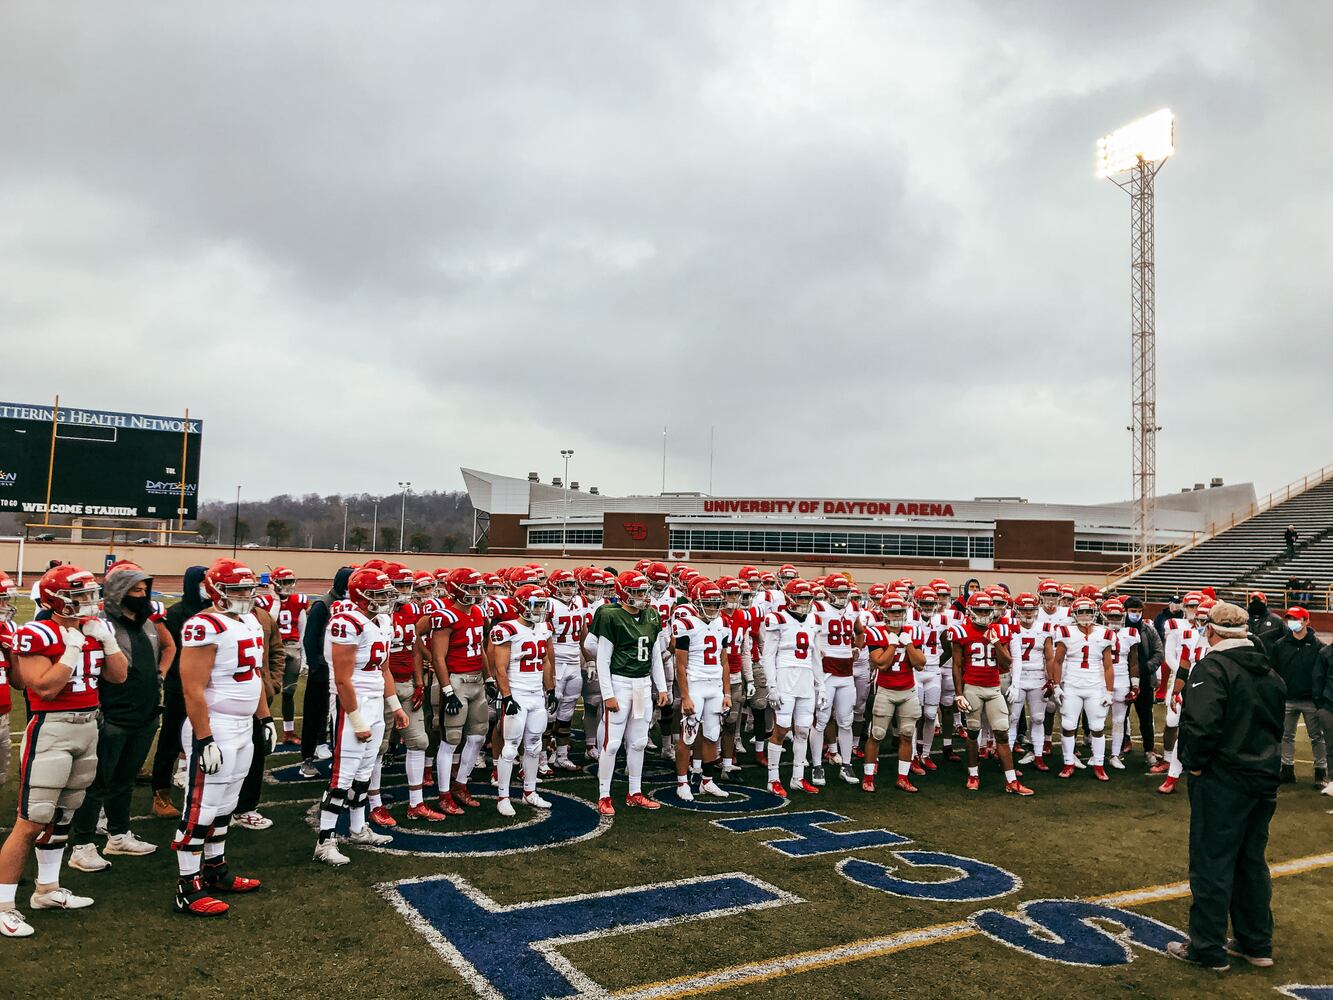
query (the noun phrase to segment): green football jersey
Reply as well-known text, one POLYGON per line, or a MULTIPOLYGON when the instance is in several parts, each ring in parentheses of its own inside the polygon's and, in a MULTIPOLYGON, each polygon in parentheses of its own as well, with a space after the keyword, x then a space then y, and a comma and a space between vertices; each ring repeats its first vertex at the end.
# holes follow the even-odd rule
POLYGON ((651 673, 651 656, 662 628, 659 614, 654 608, 646 607, 635 616, 616 604, 603 604, 594 614, 590 627, 591 634, 599 638, 605 637, 611 641, 613 648, 609 671, 614 675, 635 678, 649 677, 651 673))

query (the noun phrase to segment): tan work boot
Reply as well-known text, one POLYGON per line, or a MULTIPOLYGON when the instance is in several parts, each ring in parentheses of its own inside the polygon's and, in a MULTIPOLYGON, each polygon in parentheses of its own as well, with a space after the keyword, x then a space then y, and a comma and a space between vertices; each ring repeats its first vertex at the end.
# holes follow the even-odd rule
POLYGON ((166 790, 158 790, 153 793, 152 812, 154 816, 168 818, 177 817, 180 813, 180 809, 175 806, 172 800, 170 792, 166 790))

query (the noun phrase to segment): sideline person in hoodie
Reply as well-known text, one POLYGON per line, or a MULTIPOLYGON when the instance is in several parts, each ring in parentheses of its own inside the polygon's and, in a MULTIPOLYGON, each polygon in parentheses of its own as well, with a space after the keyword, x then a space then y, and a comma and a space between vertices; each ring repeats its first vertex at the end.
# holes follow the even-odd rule
POLYGON ((152 767, 153 813, 158 817, 179 818, 180 810, 171 800, 172 777, 181 751, 181 732, 186 716, 184 699, 179 674, 179 653, 181 645, 181 630, 185 621, 202 610, 210 603, 202 589, 206 567, 195 565, 187 568, 183 576, 182 599, 166 611, 164 623, 176 646, 176 654, 163 679, 163 709, 161 729, 152 767))
MULTIPOLYGON (((233 825, 258 832, 273 826, 273 821, 259 812, 258 808, 262 794, 265 765, 269 752, 268 743, 264 729, 257 725, 253 737, 253 754, 250 767, 240 789, 237 806, 233 818, 233 825)), ((265 687, 265 703, 271 702, 279 690, 287 660, 286 651, 277 619, 264 608, 256 604, 252 612, 263 630, 264 662, 262 677, 265 687)))
POLYGON ((68 865, 84 872, 102 871, 112 864, 97 853, 94 836, 100 812, 105 808, 107 837, 104 853, 109 856, 140 856, 154 853, 157 847, 136 837, 130 830, 130 802, 136 776, 145 761, 158 727, 161 685, 158 669, 159 645, 157 631, 153 622, 152 578, 132 562, 112 565, 103 581, 104 614, 128 660, 127 677, 121 684, 105 681, 100 685, 101 724, 99 728, 96 775, 74 817, 70 838, 73 848, 68 865))
POLYGON ((1205 633, 1210 650, 1190 672, 1184 694, 1179 737, 1180 760, 1190 775, 1189 881, 1192 895, 1187 942, 1171 942, 1166 949, 1174 958, 1219 971, 1229 967, 1229 954, 1258 967, 1272 966, 1272 922, 1270 874, 1265 855, 1270 823, 1276 808, 1286 688, 1258 640, 1247 635, 1248 616, 1244 608, 1221 601, 1211 608, 1205 633), (1226 937, 1229 916, 1234 937, 1226 937))
POLYGON ((301 749, 303 760, 300 770, 302 776, 308 778, 319 777, 314 762, 317 748, 324 740, 327 729, 330 706, 330 668, 324 654, 324 638, 332 606, 337 602, 345 600, 347 583, 353 571, 350 566, 338 569, 330 590, 323 597, 313 600, 307 613, 305 630, 302 639, 307 667, 307 677, 303 703, 303 718, 301 732, 301 749))

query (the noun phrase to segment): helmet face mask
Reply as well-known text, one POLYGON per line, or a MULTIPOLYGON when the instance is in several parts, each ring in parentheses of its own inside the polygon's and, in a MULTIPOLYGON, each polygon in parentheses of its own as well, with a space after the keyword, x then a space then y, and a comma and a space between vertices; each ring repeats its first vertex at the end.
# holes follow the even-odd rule
POLYGON ((984 627, 990 625, 994 619, 995 613, 994 605, 989 596, 980 591, 972 594, 967 603, 967 617, 976 627, 984 627))
POLYGON ((1095 605, 1090 601, 1086 603, 1076 603, 1072 611, 1072 615, 1076 624, 1081 628, 1090 628, 1096 624, 1097 610, 1095 605))
POLYGON ((711 593, 707 596, 702 596, 697 605, 700 615, 704 621, 711 621, 717 618, 722 611, 723 601, 720 595, 711 593))
POLYGON ((92 585, 64 590, 59 593, 65 602, 65 609, 54 613, 73 618, 81 618, 98 614, 101 608, 101 588, 93 583, 92 585))
POLYGON ((923 598, 917 601, 917 608, 923 616, 928 618, 937 613, 939 606, 938 600, 933 595, 929 599, 923 598))
POLYGON ((620 603, 630 610, 639 610, 647 606, 649 595, 649 588, 645 586, 637 586, 624 589, 620 603))
POLYGON ((840 583, 827 590, 827 597, 829 602, 834 608, 839 609, 845 608, 849 602, 850 598, 850 588, 844 583, 840 583))

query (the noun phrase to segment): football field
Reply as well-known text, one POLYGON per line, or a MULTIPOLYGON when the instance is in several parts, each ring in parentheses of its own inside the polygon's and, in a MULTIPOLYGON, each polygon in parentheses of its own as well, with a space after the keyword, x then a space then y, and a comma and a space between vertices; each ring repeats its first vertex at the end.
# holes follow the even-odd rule
MULTIPOLYGON (((273 756, 263 809, 276 823, 268 832, 232 831, 227 851, 234 870, 265 881, 259 894, 232 898, 232 913, 217 921, 175 916, 170 908, 175 879, 171 820, 150 818, 148 786, 136 788, 134 831, 162 847, 152 858, 115 858, 112 870, 94 875, 65 870, 65 884, 98 900, 87 912, 30 914, 35 937, 3 942, 5 995, 70 997, 431 996, 446 998, 598 995, 630 998, 770 996, 774 997, 1141 996, 1271 997, 1292 984, 1333 984, 1333 804, 1306 781, 1284 788, 1272 829, 1277 968, 1257 971, 1237 961, 1224 976, 1185 966, 1161 953, 1187 923, 1187 795, 1160 796, 1137 751, 1107 785, 1083 771, 1067 782, 1027 769, 1033 798, 1006 797, 996 765, 983 763, 981 792, 965 792, 963 765, 942 763, 913 797, 890 789, 869 795, 834 779, 821 794, 781 802, 762 789, 764 773, 748 765, 731 798, 688 807, 676 802, 666 763, 651 753, 644 784, 665 807, 653 814, 620 806, 613 820, 597 816, 595 778, 578 772, 542 785, 555 807, 545 816, 519 804, 515 819, 497 816, 487 781, 473 782, 482 807, 437 825, 401 825, 385 850, 345 848, 353 863, 336 871, 313 863, 312 805, 322 786, 299 778, 293 753, 273 756)), ((403 796, 401 762, 386 769, 385 790, 403 796)), ((15 808, 13 764, 0 803, 6 818, 15 808)))

